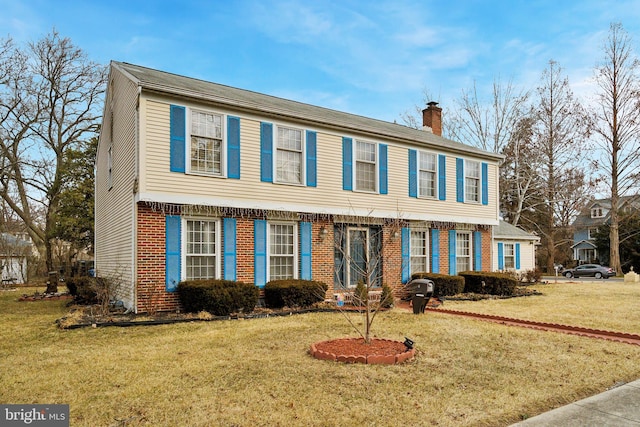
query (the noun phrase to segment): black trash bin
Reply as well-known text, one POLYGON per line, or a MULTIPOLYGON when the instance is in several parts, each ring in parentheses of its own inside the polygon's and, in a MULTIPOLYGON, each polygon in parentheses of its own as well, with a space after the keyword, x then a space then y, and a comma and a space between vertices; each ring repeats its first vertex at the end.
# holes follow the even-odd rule
POLYGON ((433 294, 434 290, 434 282, 428 279, 415 279, 410 282, 410 286, 412 294, 412 299, 413 313, 416 314, 424 313, 427 303, 430 298, 433 294))

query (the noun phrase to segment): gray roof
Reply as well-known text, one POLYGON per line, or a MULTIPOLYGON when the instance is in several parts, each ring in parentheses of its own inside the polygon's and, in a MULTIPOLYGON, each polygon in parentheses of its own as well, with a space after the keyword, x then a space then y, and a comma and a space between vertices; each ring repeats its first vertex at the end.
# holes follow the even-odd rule
POLYGON ((149 91, 211 102, 241 111, 259 112, 265 116, 305 122, 336 129, 364 133, 376 136, 409 143, 422 143, 426 146, 448 151, 458 151, 496 161, 502 160, 503 155, 487 152, 471 146, 447 139, 427 131, 416 129, 402 125, 343 112, 268 95, 174 74, 127 63, 112 61, 111 65, 121 71, 144 90, 149 91))
POLYGON ((501 219, 498 226, 494 230, 494 238, 506 238, 526 240, 539 240, 538 236, 527 232, 501 219))

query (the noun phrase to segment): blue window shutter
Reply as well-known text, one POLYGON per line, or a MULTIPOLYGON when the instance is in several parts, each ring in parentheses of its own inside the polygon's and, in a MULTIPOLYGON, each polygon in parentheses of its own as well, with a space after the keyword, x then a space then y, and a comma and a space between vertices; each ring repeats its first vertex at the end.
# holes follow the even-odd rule
POLYGON ((228 178, 236 179, 240 179, 240 120, 238 117, 228 116, 227 121, 227 174, 228 178))
POLYGON ((401 231, 401 255, 402 259, 401 272, 401 277, 402 283, 407 283, 410 279, 410 273, 411 269, 410 262, 410 228, 403 227, 401 231))
POLYGON ((266 182, 273 182, 273 126, 271 123, 261 122, 260 133, 261 166, 261 181, 266 182))
POLYGON ((473 239, 474 261, 474 271, 482 271, 482 233, 476 230, 473 234, 473 239))
POLYGON ((379 194, 388 194, 388 164, 387 154, 388 148, 386 144, 379 144, 379 194))
POLYGON ((166 278, 165 285, 166 292, 175 292, 178 284, 181 280, 181 217, 177 215, 167 215, 165 218, 165 274, 166 278))
POLYGON ((436 229, 431 229, 431 273, 439 273, 440 271, 440 230, 436 229))
POLYGON ((237 269, 236 271, 237 263, 236 234, 236 219, 232 218, 223 218, 223 231, 224 237, 223 241, 224 261, 224 279, 233 281, 237 280, 237 269))
POLYGON ((516 243, 515 246, 515 267, 518 271, 521 267, 520 262, 520 243, 516 243))
POLYGON ((457 202, 464 202, 464 160, 460 158, 456 158, 456 198, 457 202))
POLYGON ((504 244, 500 242, 498 244, 498 270, 504 270, 504 244))
POLYGON ((264 287, 267 281, 267 220, 254 220, 254 284, 259 287, 264 287))
POLYGON ((300 232, 300 252, 301 256, 300 265, 301 279, 306 280, 312 280, 312 224, 309 222, 302 222, 299 224, 300 232))
POLYGON ((343 137, 343 148, 342 152, 343 158, 343 190, 353 190, 353 186, 352 182, 353 176, 353 143, 351 138, 343 137))
POLYGON ((184 106, 170 105, 170 171, 184 173, 186 170, 185 166, 186 138, 186 111, 184 106))
POLYGON ((484 205, 488 205, 488 164, 483 162, 481 165, 481 172, 482 200, 482 204, 484 205))
POLYGON ((306 179, 306 185, 310 187, 317 187, 317 139, 316 132, 312 131, 307 131, 306 134, 306 179))
POLYGON ((418 180, 417 179, 417 150, 408 150, 409 172, 409 197, 418 197, 417 184, 418 180))
POLYGON ((438 155, 438 183, 439 189, 438 196, 439 200, 446 200, 446 155, 438 155))
POLYGON ((449 240, 448 244, 449 252, 449 275, 457 275, 456 260, 456 230, 449 230, 449 240))

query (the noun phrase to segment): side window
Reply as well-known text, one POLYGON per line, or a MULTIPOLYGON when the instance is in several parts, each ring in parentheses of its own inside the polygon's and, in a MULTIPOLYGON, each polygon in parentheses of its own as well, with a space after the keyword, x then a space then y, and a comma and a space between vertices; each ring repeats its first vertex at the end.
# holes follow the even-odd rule
POLYGON ((222 115, 193 110, 191 111, 190 140, 190 172, 214 175, 222 175, 223 149, 223 124, 222 115))
POLYGON ((509 269, 514 269, 515 267, 515 255, 514 244, 510 243, 505 243, 504 246, 504 268, 509 269))
POLYGON ((276 182, 292 184, 303 184, 303 134, 303 130, 279 126, 277 127, 276 156, 276 182))

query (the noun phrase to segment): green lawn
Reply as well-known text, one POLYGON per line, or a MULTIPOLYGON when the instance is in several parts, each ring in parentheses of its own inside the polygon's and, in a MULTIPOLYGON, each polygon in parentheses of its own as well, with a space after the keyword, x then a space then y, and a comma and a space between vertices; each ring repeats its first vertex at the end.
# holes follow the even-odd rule
MULTIPOLYGON (((403 340, 406 335, 415 341, 418 353, 414 361, 396 366, 343 364, 316 360, 307 355, 310 344, 319 340, 355 335, 339 313, 320 313, 261 319, 203 322, 158 326, 61 330, 53 323, 68 312, 64 301, 17 303, 20 292, 0 292, 0 403, 69 403, 72 426, 297 426, 428 425, 449 426, 468 425, 505 426, 519 420, 602 391, 620 381, 628 382, 640 378, 640 346, 512 327, 431 312, 418 316, 398 309, 380 314, 373 326, 375 336, 403 340)), ((531 319, 559 321, 593 327, 600 325, 607 329, 638 328, 640 286, 608 281, 605 295, 595 299, 592 284, 545 285, 538 288, 545 295, 507 300, 461 303, 445 302, 445 307, 513 316, 520 313, 531 319)))

